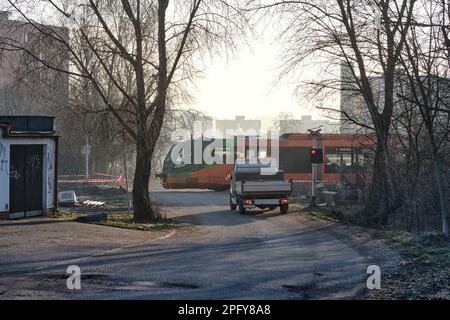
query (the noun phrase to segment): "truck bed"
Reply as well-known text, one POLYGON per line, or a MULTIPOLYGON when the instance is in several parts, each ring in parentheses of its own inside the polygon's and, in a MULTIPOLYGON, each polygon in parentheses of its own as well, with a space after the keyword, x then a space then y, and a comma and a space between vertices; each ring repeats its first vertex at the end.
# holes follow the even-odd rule
POLYGON ((242 181, 237 183, 236 184, 236 193, 241 194, 259 194, 259 193, 263 194, 267 193, 274 194, 287 194, 292 192, 292 183, 288 181, 242 181))

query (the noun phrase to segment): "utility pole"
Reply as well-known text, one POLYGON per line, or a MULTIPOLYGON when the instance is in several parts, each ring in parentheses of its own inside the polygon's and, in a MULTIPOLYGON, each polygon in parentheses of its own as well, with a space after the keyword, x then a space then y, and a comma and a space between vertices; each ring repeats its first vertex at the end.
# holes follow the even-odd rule
POLYGON ((85 140, 86 141, 84 146, 82 146, 81 151, 82 154, 85 158, 85 178, 86 180, 89 179, 89 158, 91 146, 89 144, 89 137, 90 136, 86 135, 85 140))
POLYGON ((125 133, 123 129, 122 134, 122 154, 124 171, 125 185, 126 190, 127 192, 129 191, 128 178, 127 163, 126 159, 125 144, 125 133))

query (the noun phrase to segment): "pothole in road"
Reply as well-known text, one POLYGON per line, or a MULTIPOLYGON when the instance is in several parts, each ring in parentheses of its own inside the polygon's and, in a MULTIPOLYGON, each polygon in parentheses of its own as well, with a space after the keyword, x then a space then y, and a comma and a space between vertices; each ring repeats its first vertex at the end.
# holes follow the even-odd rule
MULTIPOLYGON (((70 274, 39 274, 35 276, 44 280, 66 280, 69 278, 70 274)), ((98 274, 81 274, 81 279, 84 280, 104 280, 110 277, 108 275, 98 274)))
POLYGON ((297 293, 303 293, 306 291, 308 291, 313 290, 317 288, 317 285, 312 283, 307 283, 309 284, 301 285, 283 285, 281 286, 290 292, 297 293))
MULTIPOLYGON (((114 287, 115 290, 120 290, 141 291, 148 290, 151 288, 167 288, 190 289, 196 289, 200 287, 195 284, 185 282, 169 281, 162 282, 150 281, 137 281, 131 282, 124 279, 114 279, 108 275, 100 274, 81 274, 81 282, 88 280, 90 281, 87 283, 95 286, 108 287, 114 287)), ((63 280, 67 280, 70 275, 66 274, 41 274, 37 276, 42 280, 46 282, 50 281, 54 282, 58 282, 63 280)))
POLYGON ((268 240, 270 238, 266 236, 245 236, 244 239, 245 240, 248 242, 256 242, 254 243, 264 242, 268 240))
POLYGON ((292 293, 301 295, 302 300, 303 299, 310 299, 311 297, 313 291, 314 293, 314 290, 318 289, 318 285, 314 283, 306 283, 308 284, 300 285, 282 285, 283 288, 292 293))
POLYGON ((139 291, 148 290, 149 288, 156 287, 158 286, 156 282, 150 281, 138 281, 136 282, 132 282, 132 283, 128 285, 124 285, 114 288, 117 290, 122 290, 139 291))
POLYGON ((136 281, 138 282, 133 282, 129 285, 120 286, 115 288, 117 290, 131 290, 142 291, 147 290, 151 288, 168 288, 191 289, 195 289, 199 288, 199 286, 194 284, 181 282, 165 282, 143 281, 136 281))
POLYGON ((163 282, 162 285, 162 287, 170 288, 174 288, 191 289, 195 289, 199 288, 199 286, 194 284, 179 282, 163 282))
MULTIPOLYGON (((71 274, 61 273, 30 273, 17 276, 16 280, 12 286, 13 289, 22 289, 46 292, 59 293, 66 293, 70 291, 67 286, 67 280, 71 280, 71 274)), ((90 290, 95 290, 112 286, 116 282, 110 275, 92 273, 88 274, 81 273, 81 284, 83 289, 90 290)))

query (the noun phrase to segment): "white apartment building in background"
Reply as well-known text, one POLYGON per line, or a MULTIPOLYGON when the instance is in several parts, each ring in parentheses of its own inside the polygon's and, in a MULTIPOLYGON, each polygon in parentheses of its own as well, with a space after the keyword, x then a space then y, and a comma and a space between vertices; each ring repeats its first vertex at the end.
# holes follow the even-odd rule
POLYGON ((340 123, 327 120, 315 120, 309 115, 305 115, 298 119, 290 119, 280 120, 278 126, 279 126, 280 134, 297 133, 308 133, 308 129, 321 129, 321 133, 339 133, 340 127, 340 123))
POLYGON ((308 133, 308 129, 321 129, 323 133, 339 133, 340 123, 335 121, 323 120, 315 120, 309 115, 305 115, 298 119, 284 119, 277 121, 270 121, 270 126, 267 122, 265 125, 261 119, 247 119, 243 116, 236 116, 234 120, 225 120, 215 119, 215 129, 225 135, 227 130, 234 130, 236 135, 248 133, 252 131, 258 134, 264 129, 271 130, 275 129, 278 130, 280 135, 291 133, 308 133))
POLYGON ((247 133, 251 131, 257 133, 261 132, 262 124, 261 120, 254 120, 246 119, 245 116, 237 116, 232 120, 226 119, 228 120, 215 120, 215 129, 225 135, 228 133, 226 132, 232 130, 236 135, 243 134, 247 133))

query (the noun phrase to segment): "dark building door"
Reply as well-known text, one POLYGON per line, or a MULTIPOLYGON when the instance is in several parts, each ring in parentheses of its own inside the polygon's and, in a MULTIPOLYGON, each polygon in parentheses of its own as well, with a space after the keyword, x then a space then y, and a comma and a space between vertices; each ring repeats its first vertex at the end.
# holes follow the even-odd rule
POLYGON ((43 145, 11 145, 10 178, 10 213, 21 212, 30 212, 42 210, 43 204, 42 200, 43 182, 43 163, 42 159, 43 155, 43 145))

